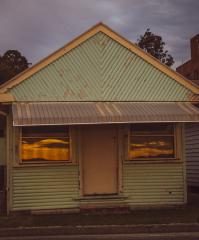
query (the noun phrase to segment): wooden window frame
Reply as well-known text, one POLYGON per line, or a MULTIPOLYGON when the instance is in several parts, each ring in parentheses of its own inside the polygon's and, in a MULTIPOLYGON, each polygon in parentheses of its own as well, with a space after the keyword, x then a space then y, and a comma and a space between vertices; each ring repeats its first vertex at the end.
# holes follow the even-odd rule
POLYGON ((74 165, 75 161, 73 155, 73 138, 72 136, 74 135, 73 131, 70 126, 68 126, 69 138, 69 160, 59 160, 51 161, 53 160, 46 161, 42 161, 38 162, 34 161, 22 161, 21 153, 22 147, 22 128, 24 127, 18 127, 19 134, 18 135, 18 142, 17 140, 18 145, 16 145, 16 152, 18 156, 18 165, 23 166, 35 166, 52 165, 74 165))
POLYGON ((170 158, 139 158, 131 159, 130 156, 130 140, 131 134, 130 136, 131 131, 130 127, 132 126, 130 124, 128 127, 128 133, 127 152, 127 156, 124 161, 127 163, 136 163, 141 162, 145 163, 156 162, 158 163, 163 162, 179 162, 181 158, 181 146, 179 146, 180 142, 181 134, 181 125, 178 123, 171 123, 174 127, 174 157, 170 158))

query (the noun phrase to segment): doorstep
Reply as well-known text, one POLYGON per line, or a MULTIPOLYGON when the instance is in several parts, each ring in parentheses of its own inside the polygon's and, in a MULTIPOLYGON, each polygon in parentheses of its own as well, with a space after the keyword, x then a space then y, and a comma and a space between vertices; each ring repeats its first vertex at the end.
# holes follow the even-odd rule
POLYGON ((86 196, 79 198, 80 210, 81 212, 85 212, 88 211, 88 213, 100 214, 115 213, 124 213, 129 212, 129 207, 126 201, 124 201, 128 198, 121 195, 97 195, 95 196, 86 196))
POLYGON ((122 195, 91 195, 89 196, 84 196, 77 199, 75 199, 83 202, 84 201, 91 201, 106 200, 123 200, 127 199, 127 197, 122 195))

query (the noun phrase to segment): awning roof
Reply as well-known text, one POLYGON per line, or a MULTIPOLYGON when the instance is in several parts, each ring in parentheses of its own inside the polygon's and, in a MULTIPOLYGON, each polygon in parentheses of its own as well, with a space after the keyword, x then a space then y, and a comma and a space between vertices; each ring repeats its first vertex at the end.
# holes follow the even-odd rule
POLYGON ((93 102, 43 102, 35 103, 31 102, 27 103, 13 103, 12 107, 13 115, 13 125, 16 126, 45 125, 63 125, 86 124, 95 124, 116 123, 161 122, 199 122, 199 109, 198 109, 190 103, 164 102, 93 102))

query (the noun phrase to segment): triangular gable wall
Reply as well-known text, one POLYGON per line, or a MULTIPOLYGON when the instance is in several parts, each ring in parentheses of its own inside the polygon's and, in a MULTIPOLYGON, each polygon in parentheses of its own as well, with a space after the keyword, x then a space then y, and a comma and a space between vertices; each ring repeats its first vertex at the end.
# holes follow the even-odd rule
POLYGON ((17 101, 189 101, 193 93, 191 90, 151 64, 103 32, 99 32, 94 35, 73 49, 35 73, 17 85, 12 87, 10 91, 17 101))

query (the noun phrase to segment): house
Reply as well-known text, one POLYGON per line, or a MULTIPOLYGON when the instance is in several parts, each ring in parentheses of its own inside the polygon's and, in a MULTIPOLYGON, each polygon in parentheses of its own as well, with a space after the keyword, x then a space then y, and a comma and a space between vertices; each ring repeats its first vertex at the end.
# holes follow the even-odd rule
POLYGON ((199 122, 199 111, 194 105, 198 100, 199 88, 194 84, 164 65, 106 26, 100 23, 40 62, 3 85, 0 90, 1 110, 0 108, 2 132, 1 141, 4 145, 5 158, 0 160, 6 170, 5 179, 7 202, 7 212, 20 211, 74 211, 84 208, 109 207, 127 207, 134 208, 185 204, 187 200, 186 177, 186 163, 184 141, 184 130, 187 122, 199 122))
MULTIPOLYGON (((196 123, 188 123, 190 124, 186 124, 185 135, 186 150, 187 166, 187 180, 188 186, 191 191, 198 191, 199 185, 199 152, 198 148, 199 144, 199 125, 196 123)), ((191 59, 183 64, 177 67, 176 71, 183 75, 189 79, 193 82, 197 84, 199 84, 199 33, 192 38, 191 39, 190 43, 191 49, 191 59)))

